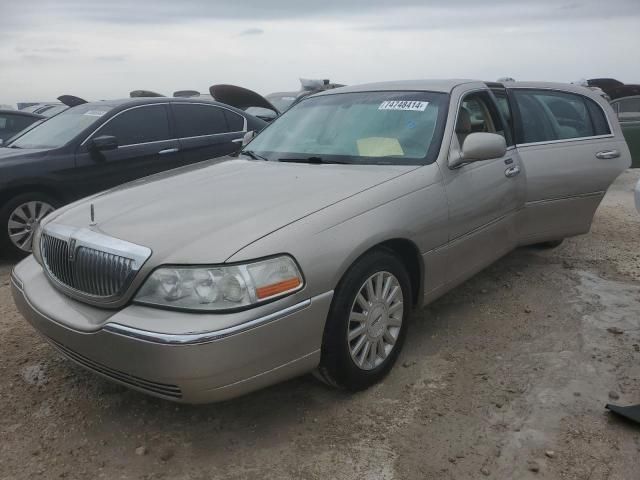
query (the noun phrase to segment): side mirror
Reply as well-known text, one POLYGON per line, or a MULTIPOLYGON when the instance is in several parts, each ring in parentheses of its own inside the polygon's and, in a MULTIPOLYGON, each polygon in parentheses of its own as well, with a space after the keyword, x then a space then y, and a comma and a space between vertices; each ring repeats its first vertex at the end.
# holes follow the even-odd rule
POLYGON ((113 150, 118 148, 118 141, 116 137, 108 135, 103 135, 94 138, 90 140, 89 147, 90 149, 96 151, 102 151, 113 150))
POLYGON ((252 130, 247 132, 246 132, 242 140, 242 147, 246 146, 256 135, 256 132, 252 130))
POLYGON ((506 142, 504 137, 498 134, 482 132, 470 133, 465 139, 461 152, 458 158, 449 161, 449 167, 454 168, 466 163, 487 160, 501 157, 506 154, 506 142))

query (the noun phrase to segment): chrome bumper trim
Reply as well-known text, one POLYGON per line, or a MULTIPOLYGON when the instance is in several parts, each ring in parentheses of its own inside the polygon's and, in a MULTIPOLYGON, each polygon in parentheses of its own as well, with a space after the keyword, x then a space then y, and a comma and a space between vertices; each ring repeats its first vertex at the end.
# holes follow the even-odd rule
POLYGON ((14 286, 22 293, 23 291, 23 284, 21 280, 19 279, 15 273, 15 269, 14 268, 11 272, 10 279, 14 286))
MULTIPOLYGON (((270 323, 300 311, 308 307, 312 303, 310 298, 299 303, 262 317, 234 326, 214 331, 207 332, 180 334, 171 334, 147 331, 131 327, 116 323, 107 323, 103 328, 105 331, 138 340, 168 345, 190 345, 208 343, 255 328, 262 325, 270 323)), ((324 294, 332 294, 333 291, 324 294)))

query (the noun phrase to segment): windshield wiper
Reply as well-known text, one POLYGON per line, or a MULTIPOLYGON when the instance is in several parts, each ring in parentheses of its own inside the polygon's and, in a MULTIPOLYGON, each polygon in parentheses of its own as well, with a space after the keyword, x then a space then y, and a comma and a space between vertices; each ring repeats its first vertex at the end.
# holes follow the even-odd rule
POLYGON ((304 158, 281 158, 277 160, 280 162, 301 163, 318 164, 346 164, 346 162, 337 161, 333 160, 326 160, 321 157, 317 156, 311 156, 304 158))
POLYGON ((261 160, 268 161, 268 159, 262 156, 255 153, 254 151, 250 150, 243 150, 239 153, 250 157, 251 158, 255 160, 261 160))

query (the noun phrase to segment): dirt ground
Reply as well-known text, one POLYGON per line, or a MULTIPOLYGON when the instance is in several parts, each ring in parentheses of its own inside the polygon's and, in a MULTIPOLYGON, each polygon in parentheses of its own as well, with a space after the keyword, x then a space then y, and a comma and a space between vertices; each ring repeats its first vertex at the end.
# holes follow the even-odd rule
POLYGON ((370 480, 415 479, 640 479, 640 427, 621 421, 604 410, 605 403, 640 404, 640 216, 633 207, 632 190, 640 171, 627 171, 612 187, 597 213, 591 234, 567 240, 555 250, 520 248, 413 317, 407 343, 396 367, 383 383, 355 396, 329 390, 309 375, 226 403, 203 406, 180 406, 133 392, 89 374, 60 357, 18 315, 11 299, 9 281, 10 264, 0 259, 0 479, 62 478, 73 479, 358 479, 370 480))

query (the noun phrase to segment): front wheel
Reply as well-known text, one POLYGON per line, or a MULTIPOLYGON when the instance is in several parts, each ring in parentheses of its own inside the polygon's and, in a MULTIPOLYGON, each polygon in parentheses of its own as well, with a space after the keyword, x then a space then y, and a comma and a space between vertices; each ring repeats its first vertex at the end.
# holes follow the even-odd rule
POLYGON ((14 255, 24 256, 30 253, 33 234, 36 224, 55 209, 56 202, 48 196, 37 192, 19 194, 8 201, 0 210, 0 243, 2 251, 14 255))
POLYGON ((394 365, 404 342, 412 302, 409 276, 401 261, 392 253, 385 250, 376 250, 360 258, 347 272, 337 287, 327 321, 323 338, 321 362, 316 376, 330 385, 349 390, 361 390, 381 380, 394 365))

